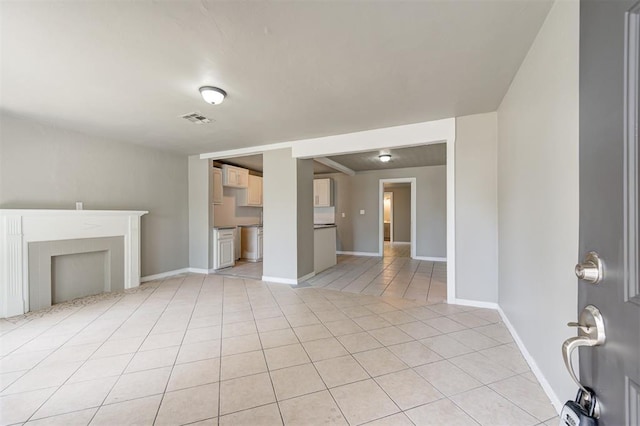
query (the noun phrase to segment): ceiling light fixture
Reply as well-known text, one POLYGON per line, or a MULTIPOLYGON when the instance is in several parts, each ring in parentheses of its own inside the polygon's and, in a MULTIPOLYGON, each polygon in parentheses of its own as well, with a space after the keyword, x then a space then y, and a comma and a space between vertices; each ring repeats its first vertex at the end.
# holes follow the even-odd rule
POLYGON ((200 93, 205 101, 206 102, 215 105, 222 103, 227 95, 225 91, 219 88, 211 86, 204 86, 199 88, 200 93))
POLYGON ((380 161, 385 163, 390 161, 391 159, 391 155, 389 154, 381 154, 383 155, 379 155, 379 157, 378 157, 380 161))

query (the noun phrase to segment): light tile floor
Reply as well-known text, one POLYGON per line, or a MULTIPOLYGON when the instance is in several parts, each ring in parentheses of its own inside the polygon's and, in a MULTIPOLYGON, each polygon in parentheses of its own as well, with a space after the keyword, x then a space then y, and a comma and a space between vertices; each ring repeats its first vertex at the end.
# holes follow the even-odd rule
POLYGON ((410 243, 400 243, 396 242, 392 243, 388 241, 384 241, 384 257, 411 257, 411 247, 410 243))
POLYGON ((50 310, 0 321, 0 424, 121 425, 131 424, 268 425, 360 424, 393 425, 518 425, 557 424, 555 412, 495 311, 336 291, 313 287, 299 288, 216 275, 187 275, 144 284, 136 290, 57 305, 50 310))
POLYGON ((345 255, 338 255, 338 264, 307 281, 311 286, 347 292, 381 296, 399 297, 431 303, 439 303, 446 300, 447 262, 437 262, 414 260, 407 257, 368 257, 345 255))
POLYGON ((228 276, 232 276, 260 280, 262 279, 263 271, 263 262, 250 262, 239 260, 233 267, 222 269, 216 272, 216 274, 228 276))

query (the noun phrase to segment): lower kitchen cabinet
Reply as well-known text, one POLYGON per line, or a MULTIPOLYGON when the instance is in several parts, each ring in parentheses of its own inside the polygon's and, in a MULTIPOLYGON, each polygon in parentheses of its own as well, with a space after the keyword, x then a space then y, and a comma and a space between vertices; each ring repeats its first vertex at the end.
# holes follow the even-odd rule
POLYGON ((220 269, 233 266, 235 265, 235 234, 236 230, 234 226, 233 228, 213 228, 213 269, 220 269))
POLYGON ((249 227, 240 227, 242 233, 241 236, 242 258, 246 260, 255 262, 262 261, 263 255, 263 226, 251 226, 249 227))

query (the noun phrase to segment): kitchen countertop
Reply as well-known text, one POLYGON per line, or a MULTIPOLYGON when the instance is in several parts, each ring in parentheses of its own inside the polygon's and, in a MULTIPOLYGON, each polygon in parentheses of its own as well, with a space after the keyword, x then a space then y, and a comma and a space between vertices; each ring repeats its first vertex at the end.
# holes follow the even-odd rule
POLYGON ((213 226, 213 229, 219 229, 217 230, 228 229, 235 229, 236 227, 237 226, 229 225, 227 226, 213 226))
POLYGON ((318 229, 333 228, 337 227, 337 225, 333 224, 314 224, 314 229, 318 229))
POLYGON ((251 224, 247 225, 239 225, 237 226, 247 228, 254 227, 263 227, 263 225, 259 224, 251 224))

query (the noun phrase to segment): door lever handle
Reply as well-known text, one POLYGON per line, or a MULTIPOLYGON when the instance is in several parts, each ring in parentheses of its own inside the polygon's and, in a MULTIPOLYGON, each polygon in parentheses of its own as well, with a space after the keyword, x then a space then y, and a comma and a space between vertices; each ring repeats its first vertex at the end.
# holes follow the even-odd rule
POLYGON ((590 331, 590 326, 576 322, 570 322, 566 325, 570 327, 575 327, 587 333, 591 332, 590 331))
POLYGON ((567 339, 562 346, 562 354, 565 365, 571 377, 582 390, 588 393, 589 392, 580 382, 577 377, 573 368, 571 356, 572 352, 577 348, 582 346, 591 347, 601 345, 605 343, 606 338, 603 318, 598 308, 592 305, 587 305, 581 313, 579 322, 568 322, 568 326, 578 328, 579 332, 578 336, 567 339))
POLYGON ((588 337, 582 336, 578 336, 566 340, 563 344, 562 349, 563 359, 566 367, 571 377, 578 386, 584 391, 588 393, 588 390, 581 383, 578 379, 573 368, 571 356, 572 352, 577 348, 583 346, 596 346, 598 342, 588 337))

